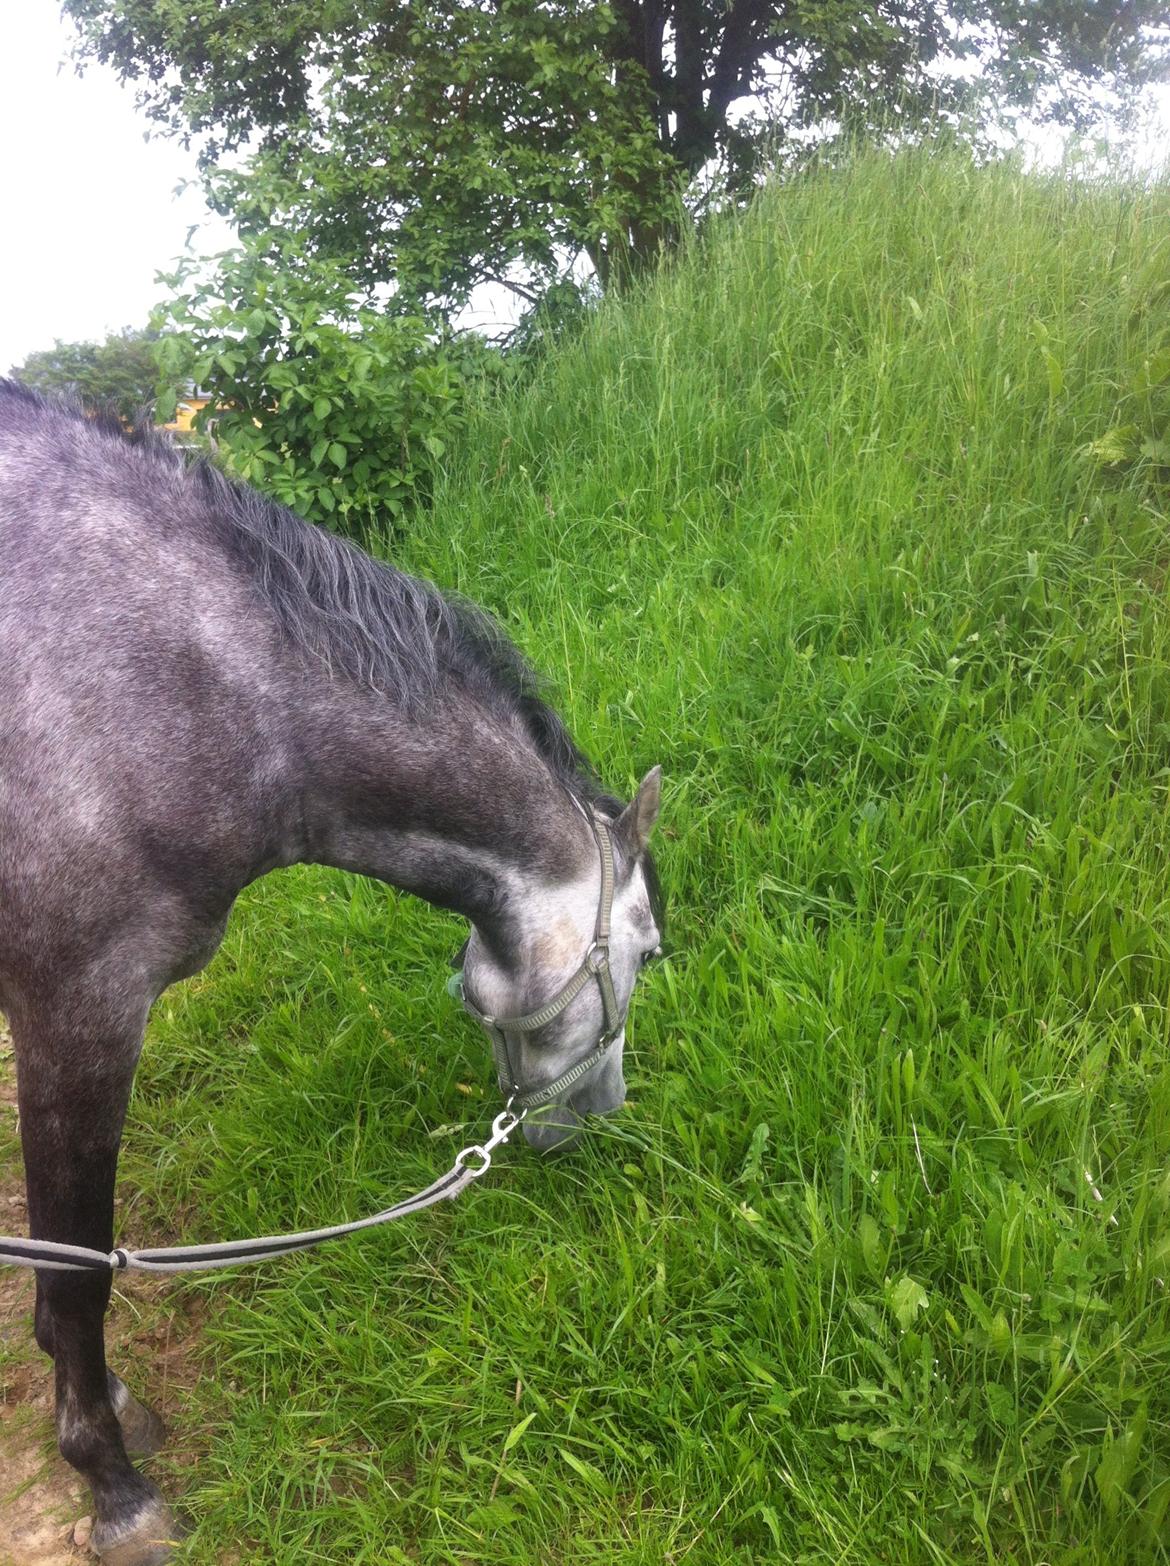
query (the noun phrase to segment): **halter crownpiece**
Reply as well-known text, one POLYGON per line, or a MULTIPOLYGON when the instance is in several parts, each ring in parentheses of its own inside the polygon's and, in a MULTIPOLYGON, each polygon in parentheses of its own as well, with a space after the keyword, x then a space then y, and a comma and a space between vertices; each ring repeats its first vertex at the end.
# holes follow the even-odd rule
POLYGON ((597 1067, 621 1031, 622 1023, 612 981, 609 950, 610 924, 615 883, 615 863, 609 822, 590 808, 585 814, 598 848, 601 864, 601 887, 594 939, 578 969, 550 1000, 532 1013, 502 1019, 480 1011, 466 996, 461 970, 452 976, 447 986, 469 1014, 485 1029, 491 1040, 500 1090, 519 1113, 550 1104, 597 1067), (594 1049, 545 1088, 523 1093, 508 1050, 508 1033, 531 1033, 540 1030, 564 1011, 591 979, 597 980, 606 1025, 594 1049))

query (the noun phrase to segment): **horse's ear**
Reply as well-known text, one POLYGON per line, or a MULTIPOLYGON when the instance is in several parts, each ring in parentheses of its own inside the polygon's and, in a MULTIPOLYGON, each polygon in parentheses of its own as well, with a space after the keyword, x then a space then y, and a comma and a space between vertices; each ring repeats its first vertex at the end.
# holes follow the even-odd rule
POLYGON ((661 766, 656 766, 647 773, 633 799, 614 824, 614 834, 620 841, 628 857, 632 860, 638 858, 646 848, 653 828, 658 818, 661 801, 661 766))

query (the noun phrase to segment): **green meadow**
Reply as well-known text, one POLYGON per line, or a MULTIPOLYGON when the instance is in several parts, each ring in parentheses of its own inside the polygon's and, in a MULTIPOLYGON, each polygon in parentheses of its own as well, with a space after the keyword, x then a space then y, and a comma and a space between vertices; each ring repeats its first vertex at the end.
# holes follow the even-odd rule
MULTIPOLYGON (((550 694, 610 787, 627 794, 654 762, 666 772, 659 856, 670 905, 670 959, 643 980, 630 1019, 627 1110, 568 1156, 545 1160, 518 1146, 457 1204, 299 1259, 168 1286, 170 1301, 202 1315, 201 1381, 180 1400, 170 1446, 151 1470, 194 1522, 189 1560, 297 1563, 745 1563, 1156 1562, 1170 1559, 1170 878, 1170 634, 1165 469, 1157 467, 1170 302, 1170 186, 987 166, 938 150, 855 158, 771 188, 634 295, 606 305, 518 386, 484 395, 426 513, 393 547, 398 562, 491 608, 548 678, 550 694)), ((498 1108, 487 1044, 442 989, 460 922, 367 881, 312 868, 270 877, 242 897, 220 956, 155 1007, 123 1154, 125 1239, 236 1237, 361 1215, 429 1182, 498 1108)))

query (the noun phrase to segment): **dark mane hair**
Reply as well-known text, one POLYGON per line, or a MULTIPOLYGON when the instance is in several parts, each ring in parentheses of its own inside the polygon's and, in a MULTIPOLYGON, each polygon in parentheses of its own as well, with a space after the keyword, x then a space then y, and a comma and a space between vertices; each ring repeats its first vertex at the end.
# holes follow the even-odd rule
POLYGON ((76 441, 78 420, 96 437, 90 454, 98 460, 136 467, 139 487, 154 474, 164 477, 172 490, 177 477, 194 503, 191 512, 249 577, 289 641, 355 681, 382 692, 408 710, 424 710, 446 684, 457 683, 489 711, 516 720, 554 776, 577 797, 606 804, 590 763, 572 740, 562 719, 544 699, 536 672, 495 621, 481 609, 379 560, 228 476, 205 457, 188 458, 166 433, 143 425, 129 431, 115 414, 90 414, 78 404, 51 398, 16 381, 0 379, 0 412, 53 434, 60 420, 70 420, 69 438, 76 441))

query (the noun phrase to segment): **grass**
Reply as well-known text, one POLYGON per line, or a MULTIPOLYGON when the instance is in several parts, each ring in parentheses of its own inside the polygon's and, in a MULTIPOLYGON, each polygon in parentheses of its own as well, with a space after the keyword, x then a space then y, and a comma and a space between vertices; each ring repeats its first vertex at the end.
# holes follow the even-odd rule
MULTIPOLYGON (((630 1109, 578 1153, 550 1163, 517 1149, 454 1208, 251 1275, 175 1284, 211 1299, 206 1378, 177 1434, 205 1451, 187 1494, 197 1561, 493 1563, 1165 1562, 1170 1482, 1170 911, 1167 879, 1170 681, 1166 519, 1150 475, 1094 467, 1083 451, 1128 415, 1134 369, 1154 336, 1170 226, 1170 190, 984 168, 939 152, 857 158, 765 194, 637 296, 607 307, 524 388, 483 406, 399 559, 493 608, 554 683, 556 699, 611 786, 627 789, 656 761, 668 778, 661 851, 676 955, 640 991, 631 1025, 630 1109)), ((249 890, 216 963, 155 1008, 123 1165, 140 1192, 123 1217, 127 1238, 233 1236, 356 1216, 430 1180, 495 1111, 487 1049, 442 991, 457 922, 358 879, 303 869, 249 890)))

